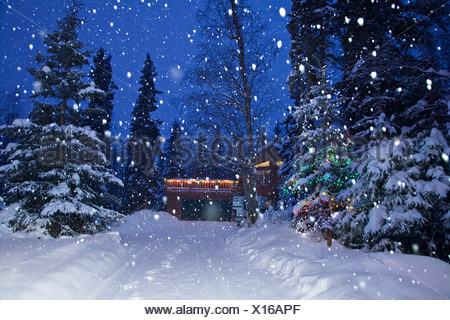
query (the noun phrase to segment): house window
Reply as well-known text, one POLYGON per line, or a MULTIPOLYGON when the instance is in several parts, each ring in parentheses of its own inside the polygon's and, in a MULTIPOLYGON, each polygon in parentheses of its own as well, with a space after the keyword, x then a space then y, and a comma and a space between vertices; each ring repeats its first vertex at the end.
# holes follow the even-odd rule
POLYGON ((269 185, 270 183, 270 170, 258 170, 257 173, 257 185, 269 185))

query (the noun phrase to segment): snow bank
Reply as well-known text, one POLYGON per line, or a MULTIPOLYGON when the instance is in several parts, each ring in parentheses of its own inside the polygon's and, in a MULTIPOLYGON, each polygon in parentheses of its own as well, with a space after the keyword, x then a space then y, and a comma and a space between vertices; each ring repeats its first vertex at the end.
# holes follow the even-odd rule
POLYGON ((72 238, 50 239, 40 239, 32 238, 27 234, 20 233, 2 237, 0 240, 2 244, 0 250, 1 261, 0 266, 0 299, 88 299, 91 295, 105 279, 103 277, 114 272, 121 256, 124 252, 124 248, 120 243, 120 236, 116 231, 93 236, 83 236, 72 238))
POLYGON ((334 241, 331 248, 327 247, 325 239, 319 238, 313 238, 289 230, 286 224, 268 225, 250 230, 244 228, 227 240, 228 253, 234 253, 234 259, 247 259, 251 269, 260 270, 267 270, 270 274, 278 276, 282 284, 286 287, 286 299, 446 299, 450 299, 450 266, 442 261, 427 257, 390 253, 366 253, 359 250, 351 250, 334 241))

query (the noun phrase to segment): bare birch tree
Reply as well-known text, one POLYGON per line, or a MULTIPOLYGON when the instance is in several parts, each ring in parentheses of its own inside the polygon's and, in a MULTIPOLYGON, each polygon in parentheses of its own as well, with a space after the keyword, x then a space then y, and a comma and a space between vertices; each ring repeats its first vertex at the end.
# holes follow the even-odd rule
POLYGON ((255 136, 257 125, 274 105, 271 94, 271 88, 268 76, 268 71, 272 66, 272 61, 275 55, 275 45, 268 37, 266 27, 257 13, 246 6, 244 1, 228 0, 208 0, 206 9, 200 12, 198 17, 201 28, 201 42, 199 46, 199 53, 195 58, 195 66, 186 79, 193 89, 187 100, 188 105, 195 111, 194 118, 196 123, 204 129, 216 132, 219 130, 234 141, 235 155, 234 159, 242 175, 248 215, 248 222, 250 227, 256 221, 258 207, 256 189, 256 172, 253 160, 256 154, 256 140, 255 136))

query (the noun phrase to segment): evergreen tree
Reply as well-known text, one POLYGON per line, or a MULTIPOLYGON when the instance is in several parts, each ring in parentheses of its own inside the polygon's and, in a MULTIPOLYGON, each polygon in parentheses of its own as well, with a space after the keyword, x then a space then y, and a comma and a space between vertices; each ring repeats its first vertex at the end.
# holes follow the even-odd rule
POLYGON ((278 143, 280 138, 281 140, 281 138, 283 134, 283 129, 280 123, 280 122, 277 121, 273 131, 273 137, 278 143))
POLYGON ((440 155, 447 155, 448 135, 448 94, 445 90, 449 72, 440 70, 443 66, 440 56, 436 53, 437 41, 431 30, 443 32, 448 28, 443 21, 448 18, 442 12, 427 16, 416 28, 411 28, 423 14, 419 1, 393 3, 385 1, 361 1, 356 3, 339 2, 337 6, 344 25, 340 34, 343 53, 343 76, 338 86, 346 99, 343 108, 344 117, 359 146, 356 150, 359 160, 354 163, 354 174, 358 174, 351 187, 340 195, 341 199, 350 199, 351 203, 336 218, 336 233, 343 242, 352 246, 367 246, 373 250, 397 250, 433 255, 448 259, 448 208, 445 204, 449 193, 449 168, 440 155))
POLYGON ((164 152, 164 168, 162 172, 163 178, 181 178, 185 177, 185 169, 182 163, 179 147, 181 132, 180 124, 175 120, 172 125, 171 134, 169 138, 167 147, 164 152))
MULTIPOLYGON (((348 122, 350 132, 355 135, 368 141, 373 123, 383 114, 393 128, 409 124, 398 121, 407 108, 415 104, 427 92, 424 84, 428 78, 426 70, 440 67, 436 52, 437 43, 432 41, 436 39, 434 33, 445 33, 447 29, 445 25, 445 9, 434 13, 425 18, 423 12, 424 1, 401 2, 393 4, 386 0, 375 1, 364 0, 356 2, 340 2, 336 4, 342 25, 339 31, 342 54, 337 60, 343 74, 342 80, 337 86, 347 100, 343 109, 343 113, 348 122), (420 24, 416 22, 419 17, 423 18, 420 24)), ((437 9, 442 1, 432 1, 437 9)), ((400 132, 391 132, 392 135, 400 132)))
POLYGON ((447 3, 443 0, 419 0, 394 2, 386 0, 362 0, 357 2, 343 1, 338 1, 335 6, 338 11, 340 23, 336 29, 339 36, 343 54, 338 58, 342 72, 350 72, 357 62, 366 58, 386 45, 401 48, 404 53, 413 53, 417 57, 425 58, 429 61, 441 60, 447 64, 449 60, 441 59, 450 51, 446 45, 449 17, 446 8, 447 3))
POLYGON ((43 65, 39 68, 32 68, 28 69, 35 79, 35 93, 30 97, 34 98, 34 107, 29 117, 35 124, 44 125, 57 122, 58 125, 77 124, 79 116, 78 110, 80 102, 97 94, 104 95, 103 91, 95 87, 94 83, 85 82, 86 73, 81 69, 88 65, 89 51, 84 50, 85 44, 79 40, 77 31, 85 21, 79 17, 79 12, 82 6, 79 0, 71 0, 69 8, 65 11, 66 15, 63 19, 58 21, 58 26, 56 30, 44 36, 44 43, 47 48, 47 56, 39 51, 34 60, 39 64, 43 65))
POLYGON ((427 92, 426 83, 428 76, 422 68, 424 63, 411 56, 402 54, 398 47, 384 47, 374 54, 359 62, 352 70, 339 84, 345 99, 343 113, 351 133, 360 139, 369 142, 375 130, 389 130, 388 134, 395 135, 400 134, 399 130, 402 125, 409 125, 409 121, 402 116, 410 106, 415 104, 427 92), (377 129, 376 124, 381 125, 377 129), (380 122, 381 117, 384 121, 380 122))
POLYGON ((19 118, 20 114, 22 110, 20 93, 18 88, 15 88, 11 93, 7 94, 5 92, 5 97, 4 101, 0 101, 0 113, 1 113, 0 117, 1 121, 0 124, 11 125, 15 119, 19 118))
MULTIPOLYGON (((297 200, 304 200, 304 204, 309 204, 307 216, 297 215, 297 222, 305 220, 308 224, 307 228, 316 227, 315 222, 324 222, 330 219, 332 212, 341 208, 346 204, 335 201, 340 192, 350 183, 351 177, 348 167, 351 163, 350 154, 350 139, 341 124, 340 116, 338 111, 339 101, 332 93, 323 71, 321 81, 309 91, 300 102, 293 115, 300 133, 296 138, 300 151, 294 156, 293 161, 292 175, 287 178, 285 184, 286 191, 297 196, 297 200)), ((305 227, 299 224, 299 228, 305 227)))
POLYGON ((114 91, 117 87, 112 80, 111 55, 106 56, 106 51, 101 47, 94 58, 94 67, 91 71, 91 77, 96 87, 104 92, 104 95, 97 95, 93 96, 87 109, 83 113, 83 125, 88 125, 94 130, 101 134, 110 129, 112 117, 113 107, 114 91))
POLYGON ((424 59, 433 65, 434 68, 440 67, 446 70, 450 70, 450 40, 448 36, 448 27, 450 24, 450 19, 447 0, 415 0, 410 3, 410 11, 409 16, 421 23, 416 23, 413 29, 414 32, 413 41, 409 43, 409 50, 413 50, 424 59))
POLYGON ((158 204, 158 199, 157 195, 160 188, 159 171, 157 160, 161 152, 161 146, 159 126, 161 122, 152 118, 151 113, 157 110, 157 104, 158 100, 156 95, 162 93, 156 89, 154 81, 157 75, 155 68, 149 54, 147 54, 139 83, 141 85, 135 108, 132 113, 133 117, 131 124, 131 136, 127 146, 128 158, 128 165, 125 172, 125 211, 130 212, 150 206, 154 206, 158 204))
POLYGON ((77 29, 83 22, 78 16, 81 3, 75 0, 71 2, 65 18, 58 22, 58 30, 45 36, 44 43, 47 47, 48 56, 38 53, 36 61, 44 64, 40 69, 29 68, 31 74, 35 76, 38 91, 31 96, 39 100, 34 101, 34 108, 30 115, 32 122, 16 119, 11 126, 1 127, 1 135, 7 138, 6 148, 0 153, 5 163, 0 167, 0 175, 5 184, 4 198, 9 207, 1 212, 2 222, 7 224, 15 231, 25 230, 55 237, 85 233, 90 234, 104 230, 121 216, 111 209, 117 205, 117 199, 109 194, 108 190, 111 185, 122 185, 121 180, 116 178, 103 152, 105 146, 94 131, 74 125, 78 123, 75 110, 68 107, 70 100, 77 104, 95 94, 104 94, 92 84, 82 82, 86 74, 80 70, 87 62, 87 52, 83 50, 84 44, 78 41, 77 29))
POLYGON ((353 180, 353 186, 340 195, 345 199, 351 199, 351 203, 336 219, 337 235, 346 244, 352 246, 367 246, 373 250, 400 250, 407 253, 418 253, 435 256, 447 261, 450 250, 450 243, 448 236, 450 229, 448 197, 450 193, 450 169, 448 163, 449 144, 448 119, 448 97, 442 89, 448 80, 447 72, 430 72, 429 76, 433 83, 424 97, 407 109, 399 123, 414 123, 413 125, 396 128, 389 127, 390 123, 384 114, 374 121, 369 141, 364 147, 365 152, 355 164, 355 172, 359 174, 359 179, 353 180), (396 135, 389 134, 397 131, 402 134, 396 135))
MULTIPOLYGON (((15 88, 9 95, 6 91, 0 93, 0 125, 11 125, 15 119, 18 119, 20 114, 22 110, 20 93, 19 88, 15 88)), ((0 138, 0 150, 4 149, 8 144, 9 142, 7 137, 2 135, 0 138)), ((2 194, 4 185, 4 181, 0 181, 0 195, 2 194)), ((4 165, 4 160, 0 158, 0 165, 4 165)), ((0 199, 0 204, 4 201, 0 199)))
POLYGON ((290 177, 294 175, 295 170, 294 163, 294 159, 296 155, 300 152, 300 148, 298 144, 299 126, 297 126, 296 120, 293 115, 291 111, 286 117, 283 122, 284 128, 285 133, 281 139, 280 154, 283 160, 283 164, 279 167, 279 173, 283 182, 280 187, 281 190, 280 195, 281 199, 285 201, 288 206, 293 205, 297 202, 298 191, 292 192, 283 186, 287 185, 287 181, 290 177))
MULTIPOLYGON (((281 154, 284 161, 280 169, 280 173, 284 179, 281 195, 289 204, 293 204, 301 198, 298 188, 287 187, 292 183, 292 179, 299 174, 299 160, 305 153, 305 140, 302 141, 302 135, 305 130, 313 130, 307 126, 314 126, 317 120, 304 113, 301 117, 300 112, 306 111, 305 104, 315 101, 310 106, 319 101, 321 96, 326 96, 325 92, 331 91, 325 82, 323 71, 331 64, 332 53, 336 42, 333 28, 336 24, 337 14, 332 1, 316 0, 310 0, 304 1, 292 0, 290 19, 287 28, 291 37, 290 55, 292 63, 292 70, 288 79, 290 94, 295 103, 295 116, 290 114, 285 118, 286 135, 282 141, 281 154), (318 92, 319 88, 325 89, 324 93, 318 92), (308 119, 298 119, 304 116, 308 119), (310 122, 302 124, 303 120, 310 122)), ((323 111, 318 106, 317 115, 323 111)), ((308 111, 314 113, 313 109, 308 111)))
POLYGON ((328 66, 333 50, 336 45, 332 42, 336 42, 334 32, 337 17, 336 10, 333 6, 334 1, 324 0, 292 0, 291 14, 289 14, 290 19, 287 28, 291 37, 291 48, 289 53, 292 63, 292 70, 288 80, 291 96, 297 105, 303 94, 306 92, 320 80, 320 74, 322 69, 328 66))
POLYGON ((158 126, 162 123, 158 120, 151 119, 151 113, 157 110, 157 106, 158 100, 156 96, 158 94, 162 94, 161 91, 156 90, 154 80, 157 76, 153 62, 148 52, 146 58, 139 83, 141 86, 139 90, 139 95, 136 104, 132 113, 133 117, 131 124, 131 136, 136 137, 146 137, 152 141, 155 141, 159 136, 159 130, 158 126))
POLYGON ((295 116, 285 119, 290 125, 282 150, 285 162, 281 170, 286 176, 284 191, 306 201, 296 207, 301 229, 315 228, 331 216, 336 236, 348 246, 366 246, 373 250, 398 249, 404 252, 430 254, 447 260, 449 251, 449 174, 448 157, 449 133, 448 110, 448 72, 443 70, 448 64, 445 36, 448 32, 448 11, 444 10, 445 1, 415 1, 394 3, 384 0, 341 1, 335 2, 293 0, 291 19, 288 26, 293 41, 290 53, 293 67, 289 80, 291 95, 295 102, 295 116), (343 74, 332 91, 316 83, 325 77, 316 71, 324 65, 337 66, 343 74), (332 126, 339 122, 324 120, 335 115, 345 120, 345 126, 334 132, 332 126), (335 104, 333 91, 342 97, 338 108, 327 109, 322 106, 335 104), (329 132, 337 148, 327 148, 327 136, 329 132), (336 198, 333 210, 325 202, 336 198), (352 135, 351 140, 344 133, 347 127, 352 135), (341 158, 341 151, 350 156, 341 158), (322 19, 327 13, 329 18, 326 22, 322 19), (326 198, 322 198, 324 187, 326 198), (329 122, 331 126, 322 126, 329 122))
POLYGON ((375 251, 390 250, 399 250, 406 253, 419 253, 434 256, 447 260, 450 252, 450 243, 448 237, 450 230, 450 223, 448 199, 450 189, 448 160, 445 156, 449 151, 449 138, 435 127, 413 138, 397 138, 380 140, 379 144, 369 149, 365 157, 357 164, 357 171, 360 175, 359 179, 353 180, 354 185, 340 196, 351 199, 349 206, 336 217, 336 234, 346 245, 359 247, 366 246, 375 251))
POLYGON ((107 192, 106 185, 122 185, 121 181, 115 177, 102 151, 102 143, 93 131, 73 126, 64 126, 52 125, 42 126, 31 123, 27 120, 16 120, 13 125, 1 127, 0 133, 11 141, 0 154, 5 163, 0 168, 0 177, 5 183, 4 199, 8 207, 1 212, 2 222, 7 224, 14 231, 36 232, 40 235, 49 235, 53 237, 95 233, 109 228, 113 222, 120 218, 119 214, 111 209, 117 200, 107 192))

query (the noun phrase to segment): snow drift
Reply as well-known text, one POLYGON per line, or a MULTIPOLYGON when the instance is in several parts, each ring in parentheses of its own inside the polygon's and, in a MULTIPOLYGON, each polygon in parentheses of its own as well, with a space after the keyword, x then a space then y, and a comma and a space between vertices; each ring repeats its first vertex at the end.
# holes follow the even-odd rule
POLYGON ((370 253, 348 249, 334 241, 332 247, 328 248, 325 240, 300 234, 290 230, 287 223, 274 224, 270 221, 263 221, 251 229, 244 228, 240 229, 233 223, 180 221, 163 212, 141 211, 129 217, 126 222, 115 227, 113 231, 92 236, 64 237, 57 239, 38 239, 27 233, 11 233, 5 229, 0 230, 0 299, 282 299, 448 299, 450 295, 450 266, 442 261, 427 257, 392 253, 370 253))

